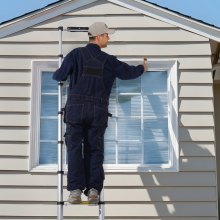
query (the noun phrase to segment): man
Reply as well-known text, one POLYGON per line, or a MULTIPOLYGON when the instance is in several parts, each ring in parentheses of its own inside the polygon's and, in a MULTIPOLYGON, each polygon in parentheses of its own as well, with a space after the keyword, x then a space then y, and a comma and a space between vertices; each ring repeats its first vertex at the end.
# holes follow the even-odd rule
POLYGON ((147 70, 147 63, 145 58, 143 65, 132 66, 120 61, 115 57, 104 52, 100 49, 107 47, 109 39, 109 34, 113 34, 115 31, 108 28, 106 24, 102 22, 96 22, 90 26, 88 31, 89 39, 89 43, 84 47, 73 49, 65 58, 60 68, 54 73, 53 78, 58 81, 66 81, 68 76, 70 77, 69 92, 65 108, 64 121, 66 125, 65 141, 67 146, 68 158, 67 190, 70 191, 68 202, 73 203, 81 203, 81 195, 83 191, 88 197, 88 201, 92 203, 99 203, 99 195, 103 187, 104 175, 103 165, 104 157, 104 134, 107 126, 109 97, 113 83, 116 77, 124 80, 137 78, 147 70))

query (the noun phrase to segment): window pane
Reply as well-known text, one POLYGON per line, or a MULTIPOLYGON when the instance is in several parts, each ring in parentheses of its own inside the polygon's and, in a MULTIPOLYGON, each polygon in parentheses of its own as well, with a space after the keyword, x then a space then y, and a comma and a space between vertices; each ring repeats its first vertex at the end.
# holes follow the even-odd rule
POLYGON ((167 73, 165 72, 147 72, 147 73, 142 75, 142 89, 143 93, 162 93, 167 92, 167 73))
POLYGON ((108 109, 111 114, 115 116, 116 114, 116 94, 114 93, 110 95, 109 100, 109 105, 108 109))
POLYGON ((57 164, 57 142, 53 143, 47 142, 41 142, 40 145, 40 155, 39 164, 57 164))
POLYGON ((105 151, 104 158, 104 163, 107 164, 115 164, 116 162, 116 142, 110 142, 106 141, 105 144, 104 153, 105 151))
POLYGON ((163 116, 167 116, 168 114, 168 101, 167 94, 161 95, 143 95, 143 112, 144 116, 157 117, 163 116))
POLYGON ((168 136, 168 123, 167 118, 160 118, 158 119, 144 119, 144 140, 149 140, 157 142, 158 141, 162 141, 167 140, 168 136))
POLYGON ((116 119, 111 117, 109 117, 108 120, 108 126, 105 133, 105 140, 116 140, 116 119))
POLYGON ((42 74, 42 87, 41 89, 42 93, 58 93, 58 89, 57 82, 54 80, 52 80, 52 73, 50 72, 43 71, 42 74))
POLYGON ((140 140, 141 138, 141 119, 129 119, 131 118, 125 119, 120 119, 119 117, 118 122, 118 140, 140 140))
POLYGON ((140 109, 141 103, 141 96, 139 95, 119 95, 118 98, 118 115, 119 117, 132 116, 141 116, 141 107, 140 109))
POLYGON ((162 142, 158 141, 159 142, 152 141, 154 142, 145 142, 144 145, 144 163, 147 164, 161 164, 168 163, 168 151, 169 153, 168 145, 167 141, 162 142))
POLYGON ((119 148, 118 146, 119 152, 118 156, 119 158, 119 164, 138 164, 142 163, 142 144, 141 146, 140 142, 119 142, 119 148))
POLYGON ((42 79, 41 94, 41 113, 40 126, 40 153, 39 164, 57 164, 57 140, 58 128, 57 124, 58 100, 58 87, 57 82, 52 79, 52 72, 43 71, 42 74, 41 81, 42 79))
POLYGON ((141 91, 141 86, 140 88, 141 82, 141 77, 131 80, 122 80, 118 79, 116 85, 118 86, 117 90, 119 94, 122 93, 140 93, 141 91))
POLYGON ((58 96, 56 95, 41 95, 41 116, 57 116, 58 108, 58 96))
POLYGON ((57 140, 58 128, 57 123, 57 119, 41 119, 40 122, 40 140, 57 140))

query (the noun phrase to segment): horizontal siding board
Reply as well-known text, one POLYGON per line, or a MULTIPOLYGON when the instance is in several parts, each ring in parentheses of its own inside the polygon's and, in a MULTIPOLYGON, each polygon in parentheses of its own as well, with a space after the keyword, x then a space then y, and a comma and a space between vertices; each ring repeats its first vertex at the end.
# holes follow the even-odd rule
POLYGON ((208 85, 196 85, 198 84, 190 85, 180 84, 179 87, 179 96, 180 98, 187 97, 185 98, 197 97, 212 98, 213 96, 213 91, 212 84, 208 85))
MULTIPOLYGON (((216 187, 150 187, 145 189, 132 189, 134 188, 126 189, 121 188, 119 189, 111 189, 105 188, 105 201, 112 202, 134 201, 145 202, 149 202, 162 201, 166 202, 171 201, 206 201, 216 201, 216 187)), ((57 189, 39 188, 40 189, 10 188, 1 188, 0 191, 1 197, 1 201, 31 201, 35 202, 40 201, 51 201, 55 202, 57 199, 57 189)), ((69 192, 66 190, 64 190, 64 200, 66 200, 68 196, 69 192)), ((86 202, 86 197, 82 194, 82 200, 86 202)))
MULTIPOLYGON (((105 205, 105 216, 125 216, 132 217, 157 216, 171 216, 169 217, 178 216, 190 216, 188 217, 197 216, 211 216, 215 217, 217 211, 215 202, 188 202, 170 203, 158 202, 154 204, 115 204, 105 205)), ((56 204, 0 204, 0 216, 56 216, 56 204)), ((98 217, 98 211, 96 206, 68 205, 70 206, 64 206, 64 216, 94 216, 98 217)))
MULTIPOLYGON (((116 186, 123 187, 131 187, 136 186, 134 187, 145 186, 185 186, 183 187, 190 186, 216 186, 216 176, 215 172, 179 172, 177 173, 120 173, 114 174, 110 173, 106 173, 105 186, 108 187, 112 187, 116 186)), ((13 175, 9 173, 1 173, 0 186, 57 186, 57 176, 55 173, 53 174, 44 173, 46 174, 33 173, 29 174, 13 173, 13 175)), ((66 186, 66 174, 64 177, 64 186, 66 186)))
POLYGON ((180 171, 216 171, 216 162, 214 157, 186 157, 188 158, 183 157, 185 158, 180 158, 180 171))
MULTIPOLYGON (((110 54, 118 55, 125 55, 123 54, 132 55, 143 55, 156 56, 154 55, 166 56, 197 55, 210 55, 209 49, 210 47, 208 43, 202 44, 171 44, 168 43, 164 44, 158 44, 150 43, 152 44, 142 43, 138 44, 134 43, 126 43, 124 42, 120 44, 118 43, 110 44, 107 48, 102 50, 110 54)), ((16 44, 16 46, 13 44, 4 43, 6 44, 0 45, 1 50, 0 51, 0 55, 8 55, 6 56, 15 55, 21 55, 28 56, 26 55, 35 56, 53 56, 57 54, 58 44, 25 44, 16 44)), ((63 46, 63 53, 66 54, 74 48, 80 46, 84 46, 85 44, 76 45, 72 44, 66 44, 66 42, 63 46)))
POLYGON ((196 157, 201 156, 199 157, 215 156, 215 147, 214 142, 207 143, 201 142, 180 142, 180 156, 198 156, 196 157))
POLYGON ((211 99, 207 100, 191 99, 180 99, 179 102, 179 112, 192 112, 200 114, 198 113, 203 112, 212 112, 214 111, 214 107, 213 100, 211 99))
POLYGON ((212 128, 180 128, 179 131, 179 140, 182 141, 214 141, 214 129, 212 128))
MULTIPOLYGON (((211 62, 210 57, 186 57, 182 58, 178 58, 177 60, 179 65, 178 68, 182 70, 183 69, 211 69, 211 62)), ((42 58, 38 57, 40 58, 32 57, 34 58, 18 58, 12 57, 10 58, 1 58, 0 61, 0 66, 2 70, 5 69, 20 69, 31 70, 31 61, 34 60, 40 59, 45 61, 49 59, 42 58), (10 64, 14 63, 13 64, 13 65, 10 64)), ((127 55, 126 53, 118 57, 120 58, 131 57, 127 55)), ((158 52, 158 58, 162 59, 161 58, 161 55, 159 51, 158 52)), ((143 56, 139 54, 138 56, 141 58, 143 56)), ((144 55, 147 55, 147 51, 145 51, 146 54, 144 55)), ((54 60, 57 60, 55 57, 54 60)), ((174 59, 176 58, 172 58, 170 59, 174 59)), ((114 55, 114 53, 111 54, 114 55)), ((58 53, 54 54, 55 55, 58 53)), ((133 57, 134 59, 134 54, 133 57)))
MULTIPOLYGON (((207 42, 208 44, 208 39, 180 29, 168 29, 164 28, 164 29, 153 30, 149 29, 141 30, 143 29, 128 30, 130 29, 121 29, 117 30, 114 34, 110 36, 110 42, 135 42, 173 42, 189 42, 189 44, 201 42, 207 42)), ((31 29, 31 28, 19 32, 6 38, 0 39, 0 42, 17 42, 15 43, 23 42, 21 43, 28 42, 28 43, 35 42, 46 42, 50 43, 53 42, 57 43, 58 34, 57 30, 52 30, 44 29, 46 30, 31 29)), ((71 41, 78 42, 88 42, 88 34, 84 32, 68 32, 64 31, 62 35, 63 42, 73 42, 71 41)), ((1 44, 0 47, 3 47, 3 44, 1 44)))
MULTIPOLYGON (((31 73, 29 72, 11 72, 7 71, 1 72, 0 70, 0 83, 8 83, 12 84, 13 83, 31 83, 31 73)), ((1 49, 1 45, 0 47, 1 49)))
POLYGON ((15 97, 26 98, 30 98, 30 86, 28 85, 9 85, 5 84, 0 86, 0 97, 15 97))
POLYGON ((23 69, 26 70, 31 70, 31 63, 32 59, 28 58, 23 58, 21 57, 17 58, 12 57, 8 58, 1 58, 0 61, 0 67, 3 71, 4 69, 19 70, 23 69), (12 64, 13 62, 13 66, 12 64))
POLYGON ((211 71, 207 72, 203 71, 182 71, 181 73, 180 71, 179 79, 179 83, 195 83, 199 84, 202 83, 213 83, 212 74, 212 72, 211 71))
POLYGON ((5 143, 0 142, 0 155, 3 156, 28 156, 29 154, 29 148, 31 146, 27 143, 18 143, 20 142, 14 143, 9 143, 5 142, 5 143))
POLYGON ((144 202, 165 201, 163 202, 170 201, 216 201, 216 188, 214 187, 150 187, 146 189, 105 189, 105 200, 108 201, 139 201, 144 202))
POLYGON ((107 217, 109 215, 124 216, 173 216, 216 216, 217 211, 216 204, 215 202, 198 202, 172 203, 166 204, 163 202, 164 203, 146 204, 122 204, 112 205, 106 206, 105 213, 107 217))
POLYGON ((62 25, 64 27, 68 27, 73 24, 80 24, 81 27, 87 27, 91 25, 92 23, 97 22, 105 22, 108 26, 110 28, 129 28, 134 27, 135 29, 138 28, 158 28, 165 27, 170 28, 174 27, 174 26, 164 22, 142 15, 133 15, 135 16, 130 15, 118 16, 119 15, 111 16, 101 15, 103 16, 92 16, 88 18, 87 16, 57 16, 57 17, 41 23, 33 27, 38 28, 56 28, 62 25))
POLYGON ((214 126, 214 117, 212 113, 208 114, 194 113, 182 113, 179 115, 180 121, 179 125, 182 126, 194 126, 198 127, 207 126, 214 126))
POLYGON ((173 174, 163 173, 147 174, 143 173, 137 174, 130 174, 106 175, 106 180, 105 182, 106 186, 133 186, 131 185, 139 186, 137 185, 144 186, 181 186, 215 186, 215 181, 216 177, 214 172, 181 172, 177 173, 171 173, 173 174))
POLYGON ((0 161, 0 170, 5 171, 9 170, 18 171, 27 171, 28 169, 28 162, 29 160, 25 158, 26 159, 22 158, 1 158, 0 161))
POLYGON ((30 115, 18 114, 0 114, 0 126, 30 126, 30 115))
POLYGON ((30 112, 30 100, 25 100, 21 99, 21 100, 16 99, 12 99, 8 100, 3 99, 1 100, 0 98, 0 112, 30 112))
POLYGON ((8 128, 0 127, 0 141, 29 141, 29 128, 8 128))

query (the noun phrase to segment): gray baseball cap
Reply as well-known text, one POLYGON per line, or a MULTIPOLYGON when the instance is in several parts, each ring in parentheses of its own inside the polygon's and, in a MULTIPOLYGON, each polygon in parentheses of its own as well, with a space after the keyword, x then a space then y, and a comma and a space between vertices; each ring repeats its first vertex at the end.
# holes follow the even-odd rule
POLYGON ((94 23, 90 26, 88 30, 88 34, 90 37, 94 37, 105 33, 110 34, 116 33, 115 32, 115 30, 113 29, 109 29, 107 25, 103 22, 96 22, 94 23))

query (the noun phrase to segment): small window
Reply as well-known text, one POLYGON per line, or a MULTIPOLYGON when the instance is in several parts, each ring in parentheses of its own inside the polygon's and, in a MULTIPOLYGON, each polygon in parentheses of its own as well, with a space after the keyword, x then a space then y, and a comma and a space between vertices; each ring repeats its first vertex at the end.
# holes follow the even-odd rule
MULTIPOLYGON (((105 135, 105 159, 104 164, 106 171, 161 171, 165 170, 174 171, 178 170, 178 136, 177 91, 177 70, 175 61, 149 61, 149 71, 138 78, 133 80, 124 80, 116 79, 111 92, 109 110, 113 117, 109 118, 108 125, 105 135)), ((52 74, 57 68, 57 61, 51 61, 45 62, 33 61, 33 78, 32 117, 32 131, 32 158, 32 168, 36 168, 36 170, 45 170, 54 169, 57 162, 57 139, 58 127, 57 129, 58 93, 57 82, 52 79, 52 74)), ((68 87, 66 84, 63 88, 63 106, 66 101, 68 87)), ((127 61, 126 62, 138 65, 138 61, 127 61)), ((66 154, 64 145, 64 161, 66 164, 66 154)))

